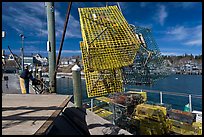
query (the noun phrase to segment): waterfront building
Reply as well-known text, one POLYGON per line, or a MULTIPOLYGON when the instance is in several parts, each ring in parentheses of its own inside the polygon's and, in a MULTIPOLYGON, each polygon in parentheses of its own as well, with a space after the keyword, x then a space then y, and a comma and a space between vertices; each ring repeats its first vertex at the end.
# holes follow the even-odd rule
POLYGON ((4 72, 9 73, 15 73, 17 71, 18 67, 15 61, 16 60, 6 60, 4 66, 4 72))
POLYGON ((19 57, 15 54, 12 55, 11 53, 8 57, 8 60, 14 60, 14 58, 18 59, 19 57))
POLYGON ((34 62, 34 57, 32 56, 24 56, 24 65, 26 65, 33 66, 34 62))
POLYGON ((38 64, 40 64, 44 66, 48 66, 48 58, 47 57, 43 57, 39 54, 37 54, 33 56, 35 60, 35 62, 41 62, 38 64))
POLYGON ((69 58, 65 58, 67 57, 63 58, 60 60, 60 67, 67 67, 69 63, 69 58))

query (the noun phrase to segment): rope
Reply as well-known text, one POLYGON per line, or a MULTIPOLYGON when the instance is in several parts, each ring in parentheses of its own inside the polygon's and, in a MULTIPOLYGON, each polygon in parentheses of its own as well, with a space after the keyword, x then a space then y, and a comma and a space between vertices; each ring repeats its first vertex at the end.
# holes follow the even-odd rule
POLYGON ((121 10, 119 2, 117 2, 117 5, 119 9, 121 12, 122 14, 122 10, 121 10))

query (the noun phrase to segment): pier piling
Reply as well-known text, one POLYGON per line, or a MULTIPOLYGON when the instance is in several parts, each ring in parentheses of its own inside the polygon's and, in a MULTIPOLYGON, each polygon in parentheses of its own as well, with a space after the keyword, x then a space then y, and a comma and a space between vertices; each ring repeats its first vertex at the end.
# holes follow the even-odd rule
POLYGON ((74 67, 72 67, 72 70, 73 84, 74 100, 74 103, 75 107, 83 108, 82 107, 82 93, 81 78, 80 67, 78 65, 74 65, 74 67))
POLYGON ((191 113, 192 111, 192 106, 191 99, 191 95, 189 95, 189 107, 191 113))
POLYGON ((163 104, 162 99, 162 92, 160 92, 160 104, 163 104))

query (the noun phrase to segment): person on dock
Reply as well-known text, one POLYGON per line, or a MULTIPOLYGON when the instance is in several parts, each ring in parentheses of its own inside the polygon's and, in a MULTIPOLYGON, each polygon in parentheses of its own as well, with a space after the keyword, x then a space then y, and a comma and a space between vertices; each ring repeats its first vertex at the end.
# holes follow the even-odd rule
POLYGON ((35 79, 32 75, 31 71, 30 73, 29 71, 29 67, 30 66, 26 65, 24 70, 23 71, 20 76, 20 85, 22 94, 29 94, 29 80, 30 80, 34 81, 35 79))

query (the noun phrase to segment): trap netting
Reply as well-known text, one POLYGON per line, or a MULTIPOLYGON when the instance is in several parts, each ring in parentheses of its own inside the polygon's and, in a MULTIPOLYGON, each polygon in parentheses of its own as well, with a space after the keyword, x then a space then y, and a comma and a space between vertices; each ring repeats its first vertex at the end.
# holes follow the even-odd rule
POLYGON ((121 92, 123 91, 122 74, 121 69, 117 69, 99 70, 101 71, 93 70, 89 71, 91 70, 87 67, 91 64, 89 64, 88 54, 86 49, 86 45, 84 42, 80 42, 80 46, 82 53, 82 58, 84 66, 84 70, 85 76, 87 93, 88 97, 93 97, 106 95, 110 93, 121 92))
POLYGON ((140 42, 140 47, 138 51, 137 52, 134 62, 131 66, 123 67, 123 80, 124 84, 151 84, 157 80, 163 78, 168 75, 170 74, 170 68, 167 67, 161 55, 160 51, 156 42, 153 37, 151 30, 152 29, 131 25, 132 30, 135 34, 140 42))
POLYGON ((120 68, 124 66, 127 66, 133 63, 136 53, 139 48, 139 42, 136 38, 136 35, 132 32, 130 27, 120 11, 116 6, 106 6, 108 7, 86 8, 79 8, 79 13, 81 29, 83 41, 86 45, 86 49, 89 63, 89 68, 95 70, 100 70, 120 68))

